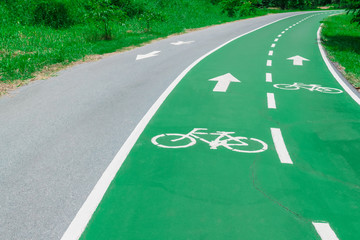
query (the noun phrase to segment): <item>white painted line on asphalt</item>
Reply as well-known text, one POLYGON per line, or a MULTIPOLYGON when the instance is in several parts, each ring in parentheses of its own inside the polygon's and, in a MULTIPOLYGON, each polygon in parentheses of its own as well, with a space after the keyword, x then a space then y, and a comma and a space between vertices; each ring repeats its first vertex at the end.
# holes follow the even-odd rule
POLYGON ((228 41, 216 48, 210 51, 196 60, 181 73, 169 86, 152 106, 138 124, 104 172, 89 195, 84 203, 63 235, 61 240, 75 240, 79 239, 91 218, 101 201, 105 193, 131 150, 149 122, 162 104, 168 96, 189 71, 206 57, 230 43, 244 36, 270 25, 293 16, 287 16, 252 30, 236 37, 228 41))
POLYGON ((232 74, 228 73, 227 74, 210 79, 209 81, 217 81, 217 83, 214 88, 213 91, 216 92, 226 92, 231 82, 240 82, 239 80, 235 78, 232 74))
POLYGON ((272 74, 270 73, 266 73, 266 82, 272 82, 272 74))
POLYGON ((177 46, 181 45, 194 43, 194 41, 180 41, 171 43, 173 45, 177 46))
POLYGON ((278 42, 279 39, 277 38, 273 41, 278 42))
POLYGON ((276 104, 275 100, 274 93, 267 93, 268 108, 271 109, 276 109, 276 104))
POLYGON ((273 56, 273 51, 271 51, 273 50, 269 51, 268 55, 271 56, 273 56))
POLYGON ((265 65, 269 66, 272 66, 272 60, 267 60, 267 64, 265 65))
POLYGON ((322 57, 328 68, 331 73, 337 81, 350 96, 360 105, 360 97, 353 91, 351 89, 338 74, 333 66, 328 59, 325 51, 322 45, 321 44, 321 39, 320 34, 322 27, 322 25, 321 25, 318 30, 317 35, 318 44, 322 57))
POLYGON ((312 223, 319 235, 322 240, 339 240, 339 239, 336 235, 332 228, 331 228, 329 223, 325 222, 312 222, 312 223))
POLYGON ((277 44, 272 44, 271 46, 273 49, 276 45, 277 44))
POLYGON ((311 61, 298 55, 296 56, 291 57, 286 59, 289 60, 293 61, 293 65, 298 66, 303 66, 303 61, 311 61))
POLYGON ((136 60, 140 60, 144 59, 158 56, 158 54, 162 51, 152 51, 154 52, 149 52, 151 53, 140 55, 142 54, 137 55, 136 60))
POLYGON ((279 128, 271 128, 271 132, 274 144, 281 163, 288 164, 293 164, 285 144, 281 131, 279 128))

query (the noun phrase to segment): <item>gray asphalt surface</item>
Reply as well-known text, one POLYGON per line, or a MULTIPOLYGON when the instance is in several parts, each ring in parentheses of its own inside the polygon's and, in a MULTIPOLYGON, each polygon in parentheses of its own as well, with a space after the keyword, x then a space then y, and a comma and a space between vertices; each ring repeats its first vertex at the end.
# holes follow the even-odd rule
POLYGON ((196 59, 225 42, 239 35, 281 18, 288 16, 302 14, 298 12, 272 15, 221 25, 159 41, 143 47, 111 56, 96 62, 82 64, 61 72, 54 78, 38 81, 14 91, 0 99, 0 233, 1 239, 34 239, 39 240, 60 239, 79 209, 106 168, 137 124, 160 95, 179 74, 196 59), (161 51, 158 57, 135 61, 137 54, 145 54, 153 51, 161 51), (196 41, 188 45, 173 46, 169 43, 180 41, 196 41))

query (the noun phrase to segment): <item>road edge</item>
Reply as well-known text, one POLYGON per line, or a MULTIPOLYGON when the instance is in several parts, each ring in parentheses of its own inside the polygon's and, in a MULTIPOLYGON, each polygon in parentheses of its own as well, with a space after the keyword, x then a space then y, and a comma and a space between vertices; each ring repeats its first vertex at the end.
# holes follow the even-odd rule
POLYGON ((328 54, 321 42, 321 32, 323 28, 323 24, 321 24, 317 32, 317 40, 320 52, 324 61, 332 75, 343 88, 353 99, 356 102, 360 105, 360 94, 357 90, 344 76, 336 67, 333 62, 329 59, 328 54))

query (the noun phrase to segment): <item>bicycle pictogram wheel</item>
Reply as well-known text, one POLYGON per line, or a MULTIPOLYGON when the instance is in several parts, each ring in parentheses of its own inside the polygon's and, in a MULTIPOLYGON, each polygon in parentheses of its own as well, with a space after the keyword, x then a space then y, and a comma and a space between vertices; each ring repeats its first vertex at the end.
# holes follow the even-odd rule
POLYGON ((244 143, 242 144, 232 143, 228 143, 228 142, 223 144, 224 147, 232 151, 246 153, 257 153, 261 152, 266 151, 268 147, 266 143, 258 139, 252 138, 249 139, 244 137, 240 140, 244 143))
POLYGON ((167 134, 163 134, 153 137, 151 141, 155 145, 159 147, 166 148, 186 148, 196 144, 196 140, 193 138, 189 136, 182 134, 174 134, 171 133, 167 134))

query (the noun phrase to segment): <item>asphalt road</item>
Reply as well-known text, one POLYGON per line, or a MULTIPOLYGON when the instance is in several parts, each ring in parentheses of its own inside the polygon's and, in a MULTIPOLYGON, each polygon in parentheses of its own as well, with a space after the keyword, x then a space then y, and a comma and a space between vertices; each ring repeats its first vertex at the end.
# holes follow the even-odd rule
POLYGON ((47 80, 35 82, 19 89, 0 99, 0 136, 0 150, 1 154, 0 169, 0 236, 4 239, 60 239, 102 174, 138 123, 157 99, 183 70, 202 55, 235 37, 274 21, 289 16, 298 15, 303 13, 285 13, 262 17, 221 25, 159 41, 149 45, 109 57, 96 62, 86 63, 61 72, 58 76, 47 80), (137 55, 150 53, 155 51, 160 51, 157 56, 136 61, 137 55), (188 44, 171 45, 179 41, 194 41, 188 44))

